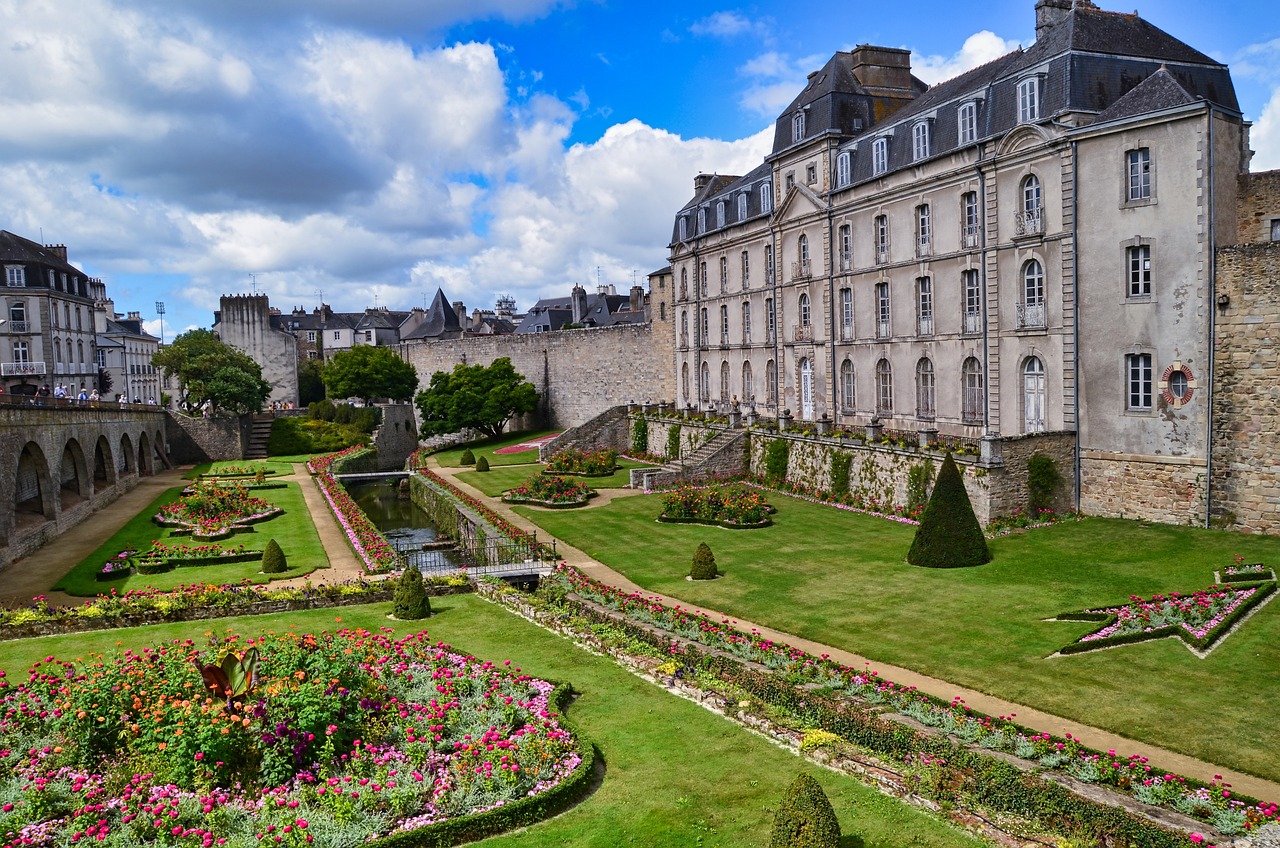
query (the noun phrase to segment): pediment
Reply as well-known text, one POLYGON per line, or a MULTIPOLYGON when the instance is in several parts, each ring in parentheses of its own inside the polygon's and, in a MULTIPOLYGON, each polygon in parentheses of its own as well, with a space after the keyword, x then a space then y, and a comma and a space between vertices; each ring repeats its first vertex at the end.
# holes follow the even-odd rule
POLYGON ((1051 140, 1051 136, 1041 127, 1031 124, 1024 124, 1016 127, 1001 138, 997 145, 997 155, 1004 155, 1041 146, 1051 140))
POLYGON ((790 189, 774 212, 770 222, 776 224, 808 216, 817 213, 825 213, 825 206, 820 198, 806 185, 797 184, 790 189))

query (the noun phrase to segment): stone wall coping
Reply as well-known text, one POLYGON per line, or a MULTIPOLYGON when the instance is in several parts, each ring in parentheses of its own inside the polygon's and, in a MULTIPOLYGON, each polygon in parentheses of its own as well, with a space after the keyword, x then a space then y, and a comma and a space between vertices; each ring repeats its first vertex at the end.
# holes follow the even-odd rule
POLYGON ((1096 450, 1085 450, 1080 453, 1083 459, 1118 462, 1135 462, 1158 465, 1167 465, 1201 467, 1207 467, 1207 459, 1199 457, 1184 457, 1136 454, 1100 451, 1096 450))

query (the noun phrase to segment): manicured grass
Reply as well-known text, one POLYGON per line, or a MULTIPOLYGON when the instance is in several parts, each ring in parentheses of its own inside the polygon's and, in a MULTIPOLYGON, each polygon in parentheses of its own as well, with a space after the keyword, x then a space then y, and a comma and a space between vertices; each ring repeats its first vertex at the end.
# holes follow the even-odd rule
POLYGON ((269 478, 278 478, 279 476, 291 474, 294 470, 290 461, 272 459, 266 461, 260 460, 222 461, 199 464, 183 475, 184 479, 197 479, 200 475, 221 473, 223 469, 230 467, 237 467, 242 468, 264 466, 269 478))
POLYGON ((503 454, 495 454, 496 450, 559 432, 555 430, 544 430, 518 433, 507 433, 495 439, 486 439, 438 452, 434 456, 442 467, 461 467, 460 458, 464 450, 470 449, 475 457, 485 456, 491 466, 534 463, 538 461, 538 448, 533 448, 515 453, 503 454))
POLYGON ((300 576, 329 566, 329 560, 322 546, 297 483, 288 483, 287 488, 254 490, 253 495, 283 508, 284 514, 251 526, 251 532, 241 532, 215 543, 231 546, 242 544, 247 548, 261 550, 273 537, 287 555, 289 569, 279 575, 259 574, 260 562, 254 561, 177 568, 166 573, 146 575, 135 574, 121 580, 99 581, 94 577, 103 564, 123 550, 145 551, 157 539, 170 544, 201 544, 188 537, 174 537, 170 528, 162 528, 151 520, 161 506, 178 499, 181 488, 167 490, 91 554, 62 577, 54 587, 74 595, 91 597, 114 589, 121 592, 149 587, 168 589, 182 584, 199 583, 232 584, 246 580, 257 583, 300 576))
POLYGON ((844 776, 820 769, 707 711, 639 679, 605 658, 593 656, 473 595, 432 600, 438 614, 425 622, 400 623, 387 620, 388 604, 152 627, 0 644, 0 667, 16 680, 31 663, 50 655, 70 660, 121 646, 136 649, 155 641, 189 637, 203 645, 206 633, 221 634, 230 628, 247 637, 267 631, 332 629, 338 627, 389 628, 400 637, 422 629, 462 650, 493 661, 509 659, 528 674, 571 683, 580 694, 566 713, 601 750, 607 771, 598 790, 578 806, 556 818, 480 844, 560 848, 564 846, 710 846, 752 848, 767 844, 773 812, 788 783, 802 769, 816 776, 831 800, 845 833, 842 845, 882 848, 898 845, 977 847, 981 843, 958 830, 844 776))
POLYGON ((654 523, 660 508, 658 495, 623 498, 591 510, 589 522, 579 514, 515 509, 554 535, 614 568, 647 589, 914 670, 1140 740, 1274 780, 1280 779, 1273 729, 1280 721, 1280 699, 1267 696, 1280 690, 1280 602, 1272 601, 1203 660, 1192 655, 1179 640, 1167 639, 1086 654, 1049 658, 1054 652, 1097 625, 1044 621, 1062 612, 1121 603, 1133 595, 1194 591, 1211 584, 1214 568, 1229 565, 1238 552, 1246 561, 1280 565, 1280 538, 1095 518, 992 540, 993 563, 969 569, 924 569, 904 562, 915 527, 772 494, 769 501, 779 507, 771 529, 744 531, 654 523), (693 583, 685 580, 694 550, 701 540, 710 544, 725 579, 693 583))
POLYGON ((274 463, 283 463, 287 464, 298 463, 305 463, 314 457, 324 455, 322 452, 317 454, 304 454, 273 456, 269 457, 268 461, 274 463))
MULTIPOLYGON (((535 474, 539 474, 544 466, 540 464, 498 467, 484 473, 471 471, 458 474, 458 479, 475 487, 491 497, 499 497, 502 493, 523 483, 535 474)), ((649 464, 630 460, 618 459, 618 468, 612 475, 605 477, 568 477, 593 489, 624 488, 630 484, 630 469, 640 467, 653 467, 649 464)))

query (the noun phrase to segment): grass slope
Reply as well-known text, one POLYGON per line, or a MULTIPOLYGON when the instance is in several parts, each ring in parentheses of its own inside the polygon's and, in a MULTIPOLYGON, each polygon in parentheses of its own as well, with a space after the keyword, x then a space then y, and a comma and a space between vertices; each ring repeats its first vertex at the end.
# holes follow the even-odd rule
POLYGON ((1122 603, 1132 595, 1193 591, 1211 584, 1214 568, 1229 565, 1237 552, 1250 562, 1280 563, 1280 539, 1097 518, 992 540, 993 563, 971 569, 919 569, 904 562, 914 527, 771 494, 778 511, 773 529, 735 532, 699 526, 657 524, 658 496, 620 499, 590 511, 590 522, 576 514, 516 509, 554 535, 624 574, 644 588, 924 673, 1144 741, 1277 781, 1280 775, 1271 728, 1280 723, 1280 699, 1258 696, 1280 690, 1280 602, 1271 602, 1204 659, 1195 658, 1178 640, 1167 639, 1087 654, 1048 659, 1058 648, 1087 633, 1095 624, 1044 622, 1061 612, 1122 603), (690 583, 684 579, 692 553, 701 540, 710 544, 725 579, 690 583))
POLYGON ((394 629, 398 638, 426 627, 434 638, 495 662, 508 658, 527 673, 571 683, 579 693, 568 714, 599 747, 608 768, 600 788, 582 804, 554 819, 479 844, 544 848, 628 845, 667 847, 703 845, 724 848, 754 848, 767 844, 773 813, 789 782, 802 767, 817 778, 833 803, 845 835, 842 845, 882 848, 911 845, 939 848, 977 848, 981 843, 954 828, 848 778, 803 763, 797 757, 703 709, 647 683, 605 659, 594 656, 474 596, 452 596, 432 604, 438 613, 426 622, 404 623, 387 620, 388 604, 184 624, 0 643, 0 667, 16 680, 31 663, 50 655, 71 659, 121 647, 138 648, 153 641, 192 637, 201 645, 206 633, 220 634, 232 628, 245 635, 296 628, 303 631, 351 627, 394 629))
POLYGON ((554 430, 543 430, 510 434, 505 434, 495 439, 484 439, 439 452, 434 455, 440 464, 447 467, 461 467, 460 458, 465 449, 470 449, 475 457, 485 456, 491 466, 526 464, 538 462, 538 448, 532 448, 515 453, 503 454, 495 454, 496 450, 558 432, 554 430))

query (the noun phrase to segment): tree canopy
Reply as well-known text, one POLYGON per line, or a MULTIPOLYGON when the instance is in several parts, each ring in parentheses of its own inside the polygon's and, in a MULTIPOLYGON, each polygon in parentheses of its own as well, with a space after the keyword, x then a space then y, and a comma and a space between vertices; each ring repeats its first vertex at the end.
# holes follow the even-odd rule
POLYGON ((455 432, 467 428, 475 429, 489 436, 499 436, 513 416, 525 414, 536 410, 539 396, 533 385, 515 370, 509 357, 495 359, 490 366, 457 364, 451 372, 438 371, 433 374, 428 388, 418 393, 416 401, 420 414, 422 437, 455 432))
POLYGON ((194 329, 180 335, 152 357, 152 364, 170 373, 180 382, 188 407, 200 407, 207 401, 216 408, 238 413, 260 410, 272 387, 263 379, 261 366, 246 354, 226 344, 209 329, 194 329))
POLYGON ((335 353, 322 369, 322 378, 330 398, 360 398, 368 405, 376 398, 386 398, 396 401, 409 401, 418 387, 418 376, 414 366, 404 361, 391 348, 371 345, 359 345, 335 353))

